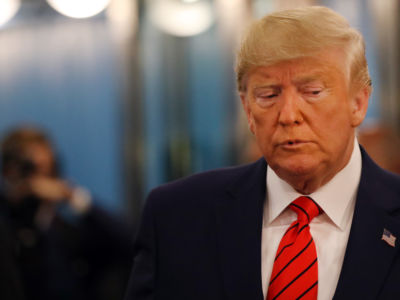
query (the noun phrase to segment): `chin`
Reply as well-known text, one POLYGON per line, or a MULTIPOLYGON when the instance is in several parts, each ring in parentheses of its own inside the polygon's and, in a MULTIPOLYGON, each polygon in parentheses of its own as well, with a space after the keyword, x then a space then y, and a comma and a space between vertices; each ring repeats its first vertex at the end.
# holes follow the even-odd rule
POLYGON ((309 177, 314 175, 318 173, 317 171, 320 164, 315 160, 311 158, 307 157, 302 159, 298 158, 299 159, 285 159, 284 161, 278 162, 274 164, 270 164, 271 168, 275 170, 275 171, 281 178, 294 177, 309 177))

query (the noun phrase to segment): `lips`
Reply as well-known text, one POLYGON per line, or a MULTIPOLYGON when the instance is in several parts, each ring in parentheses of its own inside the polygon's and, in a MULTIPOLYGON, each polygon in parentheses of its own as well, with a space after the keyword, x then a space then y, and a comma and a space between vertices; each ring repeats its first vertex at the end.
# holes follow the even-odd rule
POLYGON ((292 146, 301 144, 308 143, 308 141, 297 139, 291 139, 287 140, 283 141, 285 142, 279 143, 279 145, 284 146, 292 146))
POLYGON ((278 147, 286 151, 302 151, 309 146, 312 142, 307 140, 293 139, 288 139, 278 144, 278 147))

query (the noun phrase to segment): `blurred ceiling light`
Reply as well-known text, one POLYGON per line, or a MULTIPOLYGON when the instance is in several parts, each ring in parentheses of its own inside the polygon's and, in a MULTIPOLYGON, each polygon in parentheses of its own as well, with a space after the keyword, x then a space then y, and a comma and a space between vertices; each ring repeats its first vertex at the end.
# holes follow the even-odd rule
POLYGON ((48 3, 57 11, 62 14, 72 18, 86 18, 91 17, 101 12, 107 7, 111 0, 47 0, 48 3))
POLYGON ((152 0, 149 4, 149 15, 151 22, 163 31, 169 34, 182 37, 195 35, 205 31, 213 24, 213 14, 212 7, 209 1, 201 0, 152 0))
POLYGON ((18 10, 20 6, 21 5, 20 0, 0 0, 0 26, 4 25, 6 23, 12 18, 14 17, 18 10))

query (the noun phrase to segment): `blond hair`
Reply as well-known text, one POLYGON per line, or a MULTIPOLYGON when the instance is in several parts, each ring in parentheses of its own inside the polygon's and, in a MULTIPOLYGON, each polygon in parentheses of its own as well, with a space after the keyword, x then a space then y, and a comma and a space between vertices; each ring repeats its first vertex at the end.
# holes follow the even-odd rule
POLYGON ((371 87, 371 81, 365 56, 365 45, 362 35, 355 29, 350 26, 345 18, 328 8, 319 6, 311 6, 272 13, 253 23, 243 39, 237 55, 236 69, 238 89, 242 92, 246 90, 246 76, 251 68, 262 66, 268 66, 286 60, 316 55, 325 49, 334 48, 342 49, 346 55, 350 82, 355 83, 360 87, 371 87))

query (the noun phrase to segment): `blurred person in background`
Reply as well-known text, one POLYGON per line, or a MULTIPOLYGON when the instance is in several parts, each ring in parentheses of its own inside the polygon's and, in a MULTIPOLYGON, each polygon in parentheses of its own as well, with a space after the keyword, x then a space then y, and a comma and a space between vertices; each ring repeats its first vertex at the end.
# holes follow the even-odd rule
POLYGON ((1 163, 2 177, 0 199, 0 213, 13 240, 14 257, 27 300, 67 299, 86 300, 120 299, 124 290, 130 266, 132 246, 132 231, 128 226, 113 216, 96 206, 89 191, 62 178, 59 169, 59 164, 54 149, 45 133, 35 128, 23 127, 12 131, 5 137, 1 145, 1 163))
POLYGON ((17 265, 14 254, 14 248, 13 238, 10 234, 8 227, 4 220, 0 214, 0 299, 5 300, 25 300, 24 293, 17 265))
POLYGON ((400 177, 379 167, 359 144, 356 135, 356 128, 364 121, 372 88, 365 54, 364 37, 341 16, 326 7, 314 6, 275 12, 253 23, 244 38, 237 56, 236 72, 239 93, 250 130, 254 135, 263 157, 251 164, 201 173, 156 188, 148 195, 134 251, 135 262, 125 300, 196 300, 229 300, 356 299, 400 299, 400 242, 400 177))

